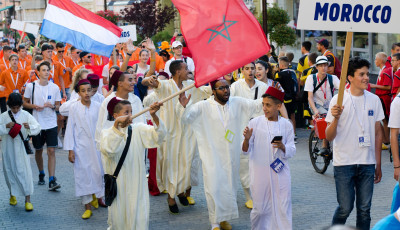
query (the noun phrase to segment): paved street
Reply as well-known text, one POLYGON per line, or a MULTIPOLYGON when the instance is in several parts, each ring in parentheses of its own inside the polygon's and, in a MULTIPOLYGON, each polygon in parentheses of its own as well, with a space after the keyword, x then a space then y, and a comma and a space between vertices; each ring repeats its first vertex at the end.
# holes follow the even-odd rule
MULTIPOLYGON (((62 186, 60 192, 47 192, 47 186, 37 186, 38 171, 33 156, 31 156, 31 163, 33 171, 35 190, 31 199, 34 206, 34 211, 29 213, 24 211, 24 197, 17 197, 18 203, 16 207, 10 206, 8 190, 4 179, 2 166, 0 172, 0 229, 107 229, 107 211, 104 207, 94 211, 91 219, 85 220, 80 219, 84 209, 80 199, 75 197, 73 171, 72 164, 67 161, 67 151, 57 150, 57 162, 56 175, 62 186)), ((309 131, 298 129, 299 142, 297 146, 297 154, 291 161, 292 189, 293 217, 293 229, 320 229, 329 225, 334 211, 337 206, 332 164, 324 175, 316 174, 310 162, 308 152, 308 139, 309 131)), ((197 203, 190 207, 179 206, 181 213, 177 215, 169 214, 165 195, 150 198, 151 209, 150 218, 150 229, 161 229, 204 230, 210 229, 207 208, 202 185, 193 189, 193 196, 197 203)), ((387 215, 390 210, 392 191, 395 184, 392 173, 393 169, 389 159, 388 151, 384 151, 382 160, 383 178, 382 182, 375 186, 372 211, 372 226, 380 219, 387 215)), ((250 229, 249 210, 244 207, 245 199, 241 188, 238 195, 240 218, 231 222, 234 229, 242 230, 250 229)), ((348 220, 348 224, 355 225, 355 210, 348 220)), ((46 174, 46 183, 48 178, 46 174)))

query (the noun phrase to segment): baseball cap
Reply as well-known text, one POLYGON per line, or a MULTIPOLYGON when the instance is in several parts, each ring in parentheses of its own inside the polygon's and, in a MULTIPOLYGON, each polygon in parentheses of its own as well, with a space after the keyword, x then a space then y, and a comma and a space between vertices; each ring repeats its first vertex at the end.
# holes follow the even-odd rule
POLYGON ((177 48, 175 47, 182 46, 183 47, 182 43, 179 41, 174 41, 172 44, 172 48, 177 48))
POLYGON ((316 41, 316 42, 321 45, 322 45, 327 48, 329 47, 329 41, 323 38, 323 39, 318 40, 317 38, 316 41))
POLYGON ((329 63, 329 62, 326 56, 318 56, 316 60, 316 65, 327 63, 329 63))

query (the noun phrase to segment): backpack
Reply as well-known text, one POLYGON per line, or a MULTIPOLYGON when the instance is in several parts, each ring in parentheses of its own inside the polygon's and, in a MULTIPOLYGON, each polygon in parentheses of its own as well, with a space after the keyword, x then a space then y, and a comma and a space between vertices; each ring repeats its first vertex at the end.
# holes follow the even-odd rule
POLYGON ((340 80, 341 74, 341 72, 342 68, 340 60, 335 56, 334 56, 332 52, 328 51, 326 55, 332 55, 334 58, 334 73, 340 80))
MULTIPOLYGON (((332 75, 328 74, 327 75, 327 76, 329 84, 332 97, 334 96, 334 91, 335 89, 333 83, 333 79, 332 75)), ((315 74, 313 74, 313 85, 314 89, 316 88, 317 84, 317 75, 315 74)))
POLYGON ((283 71, 281 72, 286 71, 290 72, 292 80, 293 80, 294 88, 294 98, 297 94, 298 90, 298 84, 296 72, 292 69, 284 69, 286 70, 281 70, 283 71))

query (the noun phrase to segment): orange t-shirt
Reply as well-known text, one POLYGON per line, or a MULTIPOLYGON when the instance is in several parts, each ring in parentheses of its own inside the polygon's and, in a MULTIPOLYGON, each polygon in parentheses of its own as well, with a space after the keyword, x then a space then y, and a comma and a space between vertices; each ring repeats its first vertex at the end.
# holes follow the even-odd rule
POLYGON ((0 57, 0 68, 2 71, 6 69, 9 69, 10 68, 10 64, 8 59, 7 61, 4 57, 4 55, 1 59, 0 57))
MULTIPOLYGON (((52 66, 51 64, 50 75, 49 81, 51 79, 53 79, 53 82, 59 86, 60 90, 61 90, 60 82, 59 81, 59 77, 62 77, 63 75, 63 69, 60 63, 56 61, 53 61, 52 66)), ((64 85, 65 87, 65 84, 64 85)))
POLYGON ((25 59, 19 58, 19 61, 18 68, 25 69, 23 70, 27 71, 31 70, 31 66, 32 58, 31 60, 30 56, 26 56, 25 59))
POLYGON ((22 88, 24 84, 29 78, 28 73, 24 70, 20 68, 19 68, 15 71, 14 71, 10 68, 2 72, 0 76, 0 85, 4 86, 5 90, 3 91, 4 95, 4 97, 8 98, 8 97, 14 90, 18 90, 19 93, 21 93, 22 88))
POLYGON ((83 63, 79 63, 78 65, 74 66, 73 70, 72 71, 73 76, 74 75, 76 71, 80 69, 83 65, 83 63))
POLYGON ((102 56, 94 54, 92 54, 94 62, 93 61, 93 65, 98 65, 96 66, 104 65, 103 58, 102 56))
MULTIPOLYGON (((129 62, 138 61, 139 59, 139 54, 141 50, 142 49, 138 48, 134 51, 136 52, 133 52, 131 58, 130 57, 129 62)), ((127 52, 121 51, 121 56, 122 54, 123 59, 125 59, 126 53, 127 52)))
POLYGON ((72 76, 70 74, 66 69, 67 67, 71 68, 71 71, 74 67, 74 64, 71 58, 67 57, 68 56, 63 56, 63 58, 61 61, 56 55, 53 59, 53 61, 59 62, 61 66, 62 70, 62 72, 61 76, 63 77, 64 83, 65 88, 69 88, 72 80, 72 76))

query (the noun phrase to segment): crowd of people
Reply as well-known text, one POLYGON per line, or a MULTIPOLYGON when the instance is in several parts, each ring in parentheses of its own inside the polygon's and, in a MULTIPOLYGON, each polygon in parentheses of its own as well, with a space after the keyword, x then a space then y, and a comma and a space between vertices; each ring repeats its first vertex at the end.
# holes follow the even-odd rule
POLYGON ((176 198, 182 206, 196 205, 191 192, 199 182, 199 167, 202 167, 205 194, 211 230, 232 229, 229 221, 238 217, 237 184, 240 180, 246 199, 245 207, 252 209, 250 217, 252 229, 292 229, 291 182, 289 159, 296 154, 296 112, 311 125, 313 119, 324 117, 328 125, 319 155, 329 155, 328 142, 333 141, 333 160, 338 206, 333 216, 332 225, 344 225, 356 202, 358 229, 370 229, 370 214, 373 185, 381 180, 381 150, 390 146, 393 155, 394 179, 398 181, 400 172, 399 145, 399 117, 396 111, 400 110, 400 43, 393 44, 391 56, 381 53, 376 54, 375 64, 380 70, 377 83, 370 82, 369 73, 371 65, 367 60, 355 57, 350 60, 343 106, 337 105, 341 67, 340 62, 328 48, 330 43, 324 38, 317 42, 318 53, 310 53, 311 42, 303 42, 301 50, 303 55, 295 65, 293 53, 280 53, 278 57, 273 51, 216 80, 198 88, 193 88, 163 103, 158 102, 194 83, 195 64, 182 37, 175 33, 171 42, 165 41, 157 48, 151 39, 146 39, 137 46, 130 41, 116 45, 111 57, 103 57, 78 49, 72 45, 45 39, 19 44, 14 49, 5 38, 0 53, 0 129, 4 174, 10 193, 10 205, 17 205, 17 196, 25 196, 25 211, 32 211, 33 178, 28 153, 33 152, 39 173, 38 184, 45 185, 47 179, 49 191, 61 190, 62 180, 56 178, 56 148, 62 148, 68 152, 68 160, 73 164, 76 196, 81 198, 84 211, 81 217, 86 220, 92 216, 92 207, 108 207, 108 224, 111 229, 149 229, 150 195, 168 194, 167 203, 170 212, 177 215, 180 211, 176 198), (105 198, 104 174, 115 175, 118 195, 111 202, 105 198), (45 145, 47 149, 47 178, 42 155, 45 145), (146 153, 150 163, 148 179, 145 161, 146 153), (147 106, 149 111, 136 117, 147 106), (30 149, 29 138, 35 150, 30 149))

